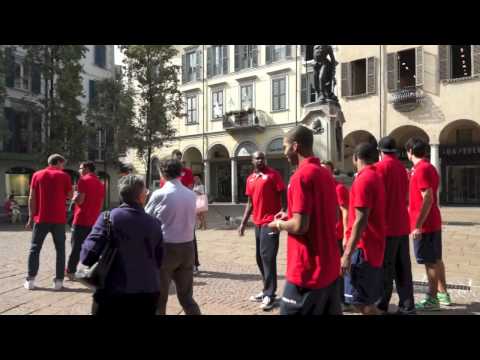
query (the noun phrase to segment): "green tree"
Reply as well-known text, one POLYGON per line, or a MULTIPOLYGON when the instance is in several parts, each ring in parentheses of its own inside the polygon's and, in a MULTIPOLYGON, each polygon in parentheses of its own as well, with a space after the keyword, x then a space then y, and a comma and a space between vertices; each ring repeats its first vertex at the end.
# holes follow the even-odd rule
POLYGON ((31 69, 38 69, 44 80, 44 93, 39 105, 33 106, 36 113, 43 117, 43 144, 41 156, 55 152, 61 152, 67 156, 69 160, 76 161, 83 159, 86 151, 86 127, 80 120, 83 110, 82 105, 79 98, 84 96, 82 82, 82 66, 80 62, 85 56, 87 49, 84 45, 27 45, 22 46, 27 52, 26 60, 31 69))
MULTIPOLYGON (((99 131, 102 137, 102 144, 103 158, 106 166, 106 162, 117 163, 119 157, 125 153, 130 144, 131 135, 134 130, 133 121, 134 118, 132 89, 126 87, 121 76, 111 79, 106 79, 96 82, 95 91, 95 96, 89 104, 87 111, 86 118, 89 130, 89 139, 96 138, 99 131)), ((96 142, 94 147, 90 145, 92 150, 96 150, 96 142)))
POLYGON ((170 122, 181 113, 182 100, 178 85, 180 67, 172 63, 172 59, 179 53, 172 45, 123 45, 119 47, 125 55, 124 62, 129 80, 133 85, 135 89, 136 118, 132 135, 132 147, 137 150, 137 155, 145 164, 147 186, 150 186, 150 174, 152 151, 156 148, 161 147, 175 135, 175 130, 170 122))
POLYGON ((9 134, 8 126, 6 122, 5 112, 6 86, 6 82, 5 78, 6 74, 6 66, 5 55, 4 51, 0 46, 0 141, 4 141, 8 138, 9 134))

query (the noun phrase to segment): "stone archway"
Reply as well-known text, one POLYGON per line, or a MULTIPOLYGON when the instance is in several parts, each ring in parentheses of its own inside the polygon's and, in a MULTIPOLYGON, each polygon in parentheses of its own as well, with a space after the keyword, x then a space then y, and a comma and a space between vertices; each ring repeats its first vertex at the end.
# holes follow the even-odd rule
POLYGON ((17 201, 20 206, 28 206, 28 199, 31 181, 34 171, 33 169, 24 167, 13 167, 5 172, 5 193, 7 198, 10 195, 14 195, 15 200, 17 201))
POLYGON ((266 153, 267 165, 276 170, 281 174, 283 180, 287 184, 289 181, 291 170, 290 164, 284 154, 283 149, 283 137, 278 137, 271 140, 268 144, 266 149, 266 153))
POLYGON ((191 146, 183 151, 183 156, 182 160, 185 162, 186 166, 192 170, 193 174, 201 177, 203 182, 203 174, 204 170, 203 163, 203 159, 201 151, 197 147, 191 146))
POLYGON ((210 147, 207 156, 209 167, 209 177, 208 192, 209 200, 216 202, 231 202, 232 198, 231 188, 231 165, 229 152, 225 146, 221 144, 215 144, 210 147))
POLYGON ((367 142, 372 143, 376 145, 377 141, 375 137, 369 132, 364 130, 358 130, 350 133, 344 138, 343 145, 344 166, 344 170, 347 174, 354 172, 352 161, 354 150, 357 145, 363 142, 367 142))
POLYGON ((155 156, 153 156, 151 162, 151 166, 150 173, 151 179, 150 183, 152 187, 154 190, 159 188, 160 186, 161 175, 160 172, 160 160, 155 156))
POLYGON ((406 142, 412 137, 418 137, 428 143, 430 143, 430 138, 428 134, 422 129, 418 127, 410 125, 404 125, 406 126, 401 126, 395 129, 391 132, 389 136, 393 137, 395 139, 397 147, 399 159, 405 163, 409 168, 413 164, 409 164, 406 152, 405 147, 406 142))
POLYGON ((439 137, 439 150, 441 162, 441 172, 442 184, 441 201, 446 204, 459 205, 480 205, 480 124, 474 121, 465 119, 460 119, 450 123, 443 128, 439 137))
POLYGON ((257 145, 250 141, 245 141, 238 145, 235 151, 236 171, 237 173, 235 177, 237 181, 235 186, 238 198, 238 202, 243 203, 249 201, 245 194, 246 184, 246 180, 253 170, 252 160, 252 156, 258 149, 257 145))

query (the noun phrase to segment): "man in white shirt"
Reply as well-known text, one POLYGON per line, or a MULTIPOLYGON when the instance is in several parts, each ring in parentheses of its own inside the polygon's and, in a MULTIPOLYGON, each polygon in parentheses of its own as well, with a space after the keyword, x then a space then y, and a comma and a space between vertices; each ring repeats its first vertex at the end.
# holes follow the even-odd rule
POLYGON ((193 281, 194 249, 193 236, 196 219, 196 198, 195 193, 183 185, 180 180, 182 165, 178 160, 169 160, 160 165, 161 174, 166 181, 165 185, 153 193, 145 209, 147 213, 159 219, 162 223, 162 228, 164 243, 164 256, 162 266, 160 270, 160 297, 157 315, 165 315, 168 298, 169 287, 172 279, 174 280, 178 299, 184 310, 186 315, 200 315, 201 313, 198 305, 193 298, 193 281))

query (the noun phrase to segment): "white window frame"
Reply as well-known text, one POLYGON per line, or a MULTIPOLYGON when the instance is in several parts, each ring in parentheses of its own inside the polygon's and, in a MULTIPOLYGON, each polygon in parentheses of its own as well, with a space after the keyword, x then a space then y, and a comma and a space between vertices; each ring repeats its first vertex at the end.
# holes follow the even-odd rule
POLYGON ((29 91, 31 91, 31 68, 28 70, 30 70, 26 75, 25 72, 26 63, 19 61, 15 61, 14 84, 14 88, 18 90, 29 91), (17 65, 20 69, 20 75, 18 78, 17 75, 17 65), (26 87, 24 86, 25 82, 26 81, 27 81, 27 85, 26 87))
POLYGON ((220 120, 226 112, 225 109, 225 88, 221 87, 219 88, 213 88, 211 91, 211 117, 212 121, 220 120), (222 93, 222 114, 219 116, 215 116, 214 111, 214 94, 217 93, 222 93))
POLYGON ((288 79, 289 77, 287 73, 283 73, 274 75, 271 76, 270 85, 270 109, 272 113, 288 111, 289 107, 289 83, 288 79), (273 97, 274 99, 273 90, 273 84, 274 80, 278 80, 280 79, 285 79, 285 109, 280 109, 274 110, 273 107, 273 97))
POLYGON ((193 50, 186 51, 185 56, 186 54, 185 59, 186 63, 185 65, 187 72, 187 82, 193 82, 197 80, 196 77, 198 63, 197 54, 197 49, 193 50), (195 65, 192 67, 189 61, 189 59, 192 54, 195 61, 195 65), (190 78, 190 71, 189 73, 190 68, 193 68, 192 75, 190 78))
POLYGON ((245 87, 251 86, 252 87, 252 91, 251 108, 255 108, 255 95, 256 97, 255 82, 253 81, 249 81, 251 82, 244 82, 240 83, 239 88, 239 100, 240 110, 249 110, 243 108, 242 95, 242 88, 245 87))
POLYGON ((186 95, 185 104, 186 102, 186 125, 198 125, 199 121, 198 116, 198 95, 194 94, 196 95, 186 95), (189 107, 189 99, 191 102, 194 98, 195 102, 195 107, 194 111, 190 108, 189 107), (191 113, 195 115, 195 119, 190 120, 189 122, 189 117, 191 113))

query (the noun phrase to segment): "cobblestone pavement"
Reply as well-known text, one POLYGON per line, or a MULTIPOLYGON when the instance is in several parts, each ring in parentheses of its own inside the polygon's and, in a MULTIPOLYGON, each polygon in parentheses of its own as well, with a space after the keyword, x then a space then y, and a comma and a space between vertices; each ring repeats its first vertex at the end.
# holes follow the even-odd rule
MULTIPOLYGON (((255 262, 255 251, 253 229, 249 228, 243 238, 238 237, 237 232, 220 221, 212 217, 210 225, 214 228, 206 231, 197 231, 201 273, 195 277, 194 296, 204 314, 241 315, 264 315, 278 314, 278 308, 266 313, 259 309, 257 304, 250 303, 248 299, 250 295, 258 293, 261 289, 261 281, 255 262)), ((75 315, 90 314, 91 292, 78 283, 66 281, 64 290, 59 292, 52 291, 55 253, 52 239, 49 235, 42 249, 39 274, 37 280, 38 290, 28 291, 22 287, 26 273, 26 265, 31 233, 16 227, 1 225, 0 230, 0 314, 18 315, 22 314, 54 314, 75 315)), ((480 209, 453 209, 442 211, 444 218, 444 256, 447 272, 447 283, 458 288, 450 290, 455 305, 448 308, 443 308, 440 314, 480 314, 480 209)), ((280 249, 278 257, 279 287, 278 293, 281 294, 284 284, 286 237, 284 233, 281 237, 280 249)), ((420 298, 426 287, 421 283, 425 281, 424 268, 413 263, 413 272, 416 283, 416 298, 420 298)), ((183 314, 175 295, 175 290, 172 285, 167 312, 169 314, 183 314)), ((67 234, 67 256, 70 249, 69 242, 70 234, 67 234)), ((397 301, 395 293, 391 304, 397 301)), ((396 308, 392 305, 391 310, 396 308)))

